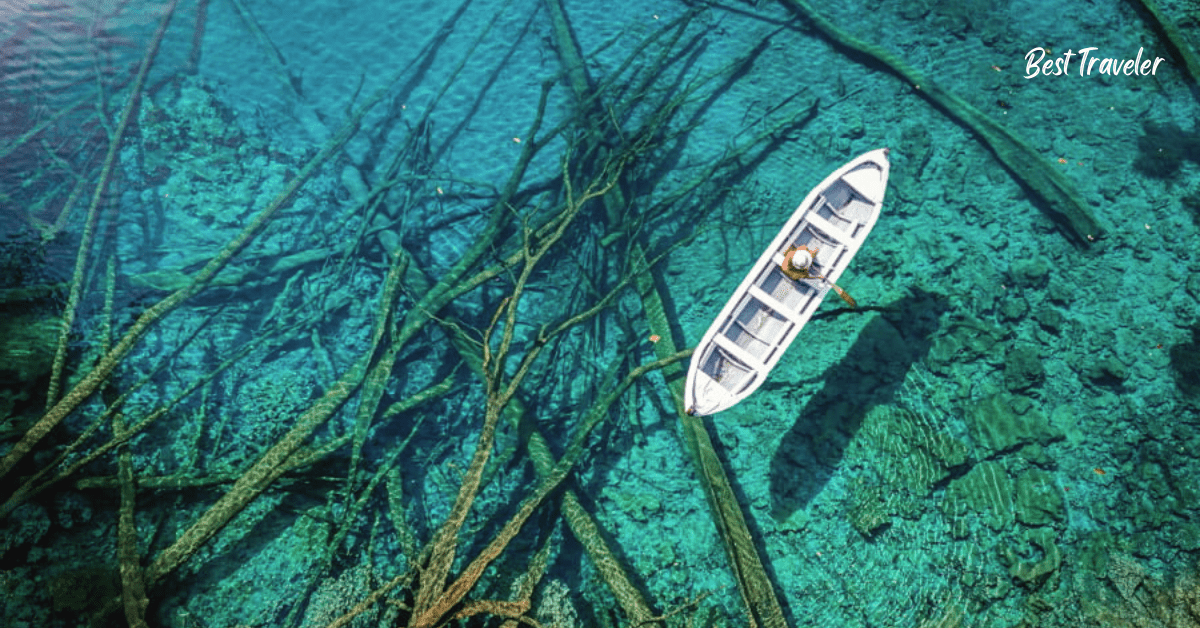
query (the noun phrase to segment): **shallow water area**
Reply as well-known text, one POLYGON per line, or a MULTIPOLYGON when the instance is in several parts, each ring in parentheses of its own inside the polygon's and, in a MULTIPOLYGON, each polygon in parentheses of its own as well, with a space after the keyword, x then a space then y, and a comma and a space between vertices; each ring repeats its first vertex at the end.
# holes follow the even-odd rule
POLYGON ((1200 626, 1200 254, 1200 14, 1189 2, 893 2, 821 6, 798 0, 733 4, 479 0, 458 3, 108 2, 71 0, 0 7, 0 545, 0 625, 251 627, 506 625, 560 626, 721 625, 911 627, 1200 626), (838 282, 856 304, 828 297, 754 395, 715 416, 689 417, 680 402, 690 354, 753 263, 813 186, 858 154, 888 146, 892 169, 878 222, 838 282))

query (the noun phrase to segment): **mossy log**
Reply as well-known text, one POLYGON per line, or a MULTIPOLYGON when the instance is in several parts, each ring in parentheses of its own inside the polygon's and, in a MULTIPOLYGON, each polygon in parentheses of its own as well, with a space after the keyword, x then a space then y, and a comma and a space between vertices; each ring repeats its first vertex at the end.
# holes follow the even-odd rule
POLYGON ((1200 88, 1200 32, 1196 32, 1200 26, 1200 11, 1193 17, 1167 15, 1155 0, 1134 0, 1134 4, 1141 7, 1147 12, 1152 26, 1159 32, 1171 51, 1183 65, 1185 70, 1192 79, 1193 88, 1200 88), (1192 28, 1180 29, 1176 24, 1187 25, 1190 19, 1192 28))
POLYGON ((804 0, 783 0, 784 5, 810 22, 820 33, 833 42, 881 65, 912 86, 922 96, 950 117, 975 133, 1010 172, 1039 197, 1042 208, 1056 225, 1076 244, 1086 246, 1104 235, 1105 230, 1071 182, 1046 159, 1013 133, 956 95, 943 89, 881 47, 860 41, 825 18, 804 0))
MULTIPOLYGON (((586 509, 572 488, 566 488, 563 493, 561 508, 570 530, 583 547, 599 573, 630 620, 638 626, 651 619, 654 615, 648 602, 626 572, 623 564, 609 545, 598 523, 586 509)), ((559 461, 554 455, 549 443, 526 412, 523 400, 518 395, 504 409, 508 422, 518 426, 528 437, 527 447, 535 470, 541 478, 550 477, 559 461)), ((442 326, 452 346, 468 366, 481 378, 486 379, 486 373, 480 348, 459 325, 449 324, 443 319, 442 326)), ((433 284, 421 269, 414 267, 405 276, 405 285, 416 293, 426 293, 433 284)))
MULTIPOLYGON (((710 511, 726 549, 736 581, 752 625, 782 628, 787 625, 772 582, 760 557, 734 491, 702 421, 685 413, 682 401, 682 368, 678 365, 668 365, 662 373, 669 383, 688 449, 709 502, 710 511)), ((638 242, 634 242, 629 252, 635 267, 646 270, 635 275, 635 286, 643 304, 650 331, 661 339, 655 345, 656 357, 662 360, 676 353, 676 345, 662 297, 659 293, 644 247, 638 242)), ((590 84, 583 69, 585 65, 560 0, 546 0, 553 25, 555 45, 578 103, 592 103, 599 95, 586 87, 590 84)), ((603 198, 613 230, 625 203, 618 188, 615 193, 603 198)))

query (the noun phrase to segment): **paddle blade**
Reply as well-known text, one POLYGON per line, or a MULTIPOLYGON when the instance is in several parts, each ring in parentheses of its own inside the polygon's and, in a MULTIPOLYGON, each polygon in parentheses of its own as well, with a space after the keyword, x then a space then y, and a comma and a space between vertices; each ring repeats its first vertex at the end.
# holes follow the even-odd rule
POLYGON ((857 304, 855 300, 845 291, 840 287, 835 284, 831 284, 836 293, 852 308, 857 308, 857 304))

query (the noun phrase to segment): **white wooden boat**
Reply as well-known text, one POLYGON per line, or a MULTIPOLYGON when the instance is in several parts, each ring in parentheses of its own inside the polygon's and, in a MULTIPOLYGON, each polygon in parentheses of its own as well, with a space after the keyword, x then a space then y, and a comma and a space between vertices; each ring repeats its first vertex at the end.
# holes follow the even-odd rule
POLYGON ((690 414, 710 415, 735 405, 758 389, 832 287, 853 307, 854 301, 835 284, 875 224, 884 197, 889 174, 888 148, 864 153, 832 173, 808 194, 755 264, 709 328, 692 356, 685 389, 685 404, 690 414))

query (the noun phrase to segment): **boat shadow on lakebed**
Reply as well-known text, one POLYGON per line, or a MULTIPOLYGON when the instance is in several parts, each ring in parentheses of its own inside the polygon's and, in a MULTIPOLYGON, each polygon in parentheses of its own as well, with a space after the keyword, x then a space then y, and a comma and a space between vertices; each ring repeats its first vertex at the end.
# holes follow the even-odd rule
MULTIPOLYGON (((927 354, 940 316, 948 307, 945 296, 914 288, 905 296, 885 306, 862 309, 880 312, 863 329, 846 355, 822 375, 824 385, 794 416, 794 420, 771 458, 769 477, 774 519, 782 522, 804 507, 822 490, 838 466, 848 445, 872 406, 892 402, 912 365, 927 354)), ((767 382, 763 388, 780 387, 788 384, 767 382)))

